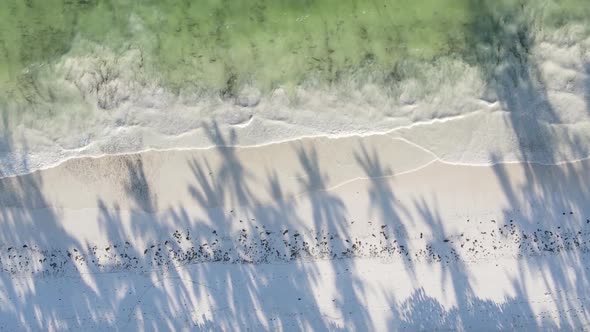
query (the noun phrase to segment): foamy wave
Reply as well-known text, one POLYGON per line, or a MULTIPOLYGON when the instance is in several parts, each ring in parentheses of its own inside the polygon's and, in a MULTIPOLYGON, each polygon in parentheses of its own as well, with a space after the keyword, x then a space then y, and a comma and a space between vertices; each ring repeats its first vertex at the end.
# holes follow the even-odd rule
POLYGON ((590 64, 589 39, 572 39, 579 34, 563 29, 538 41, 527 63, 515 63, 510 59, 496 67, 491 80, 476 67, 454 58, 441 58, 429 64, 413 65, 419 73, 387 86, 365 73, 353 73, 333 84, 327 85, 310 79, 295 87, 281 87, 264 93, 252 85, 242 86, 236 95, 223 97, 216 92, 192 88, 174 92, 161 84, 144 70, 142 50, 131 49, 119 54, 93 44, 91 55, 72 52, 53 65, 35 69, 35 112, 22 110, 30 104, 12 100, 6 108, 8 116, 4 116, 5 138, 0 159, 2 177, 22 174, 49 167, 71 158, 156 150, 205 148, 217 145, 252 146, 313 136, 338 136, 387 134, 405 139, 433 152, 444 162, 478 164, 514 161, 556 163, 588 157, 590 149, 589 72, 590 64), (214 125, 227 136, 214 136, 209 127, 214 125))

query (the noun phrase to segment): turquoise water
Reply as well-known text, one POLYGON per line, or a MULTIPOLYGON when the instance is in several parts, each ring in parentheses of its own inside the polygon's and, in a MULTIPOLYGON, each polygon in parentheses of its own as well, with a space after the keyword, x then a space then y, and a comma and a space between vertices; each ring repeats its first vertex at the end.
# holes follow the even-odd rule
POLYGON ((504 38, 507 31, 514 27, 514 33, 532 34, 537 30, 568 24, 574 21, 586 22, 590 12, 584 1, 483 1, 455 0, 339 1, 333 0, 311 1, 294 0, 268 1, 140 1, 122 0, 116 1, 6 0, 0 13, 0 77, 5 84, 26 84, 25 72, 37 66, 54 63, 67 54, 92 54, 94 48, 77 45, 82 41, 107 47, 117 53, 131 47, 140 49, 149 75, 176 91, 190 86, 230 90, 244 82, 252 82, 266 90, 281 85, 298 84, 313 73, 324 81, 333 82, 349 72, 368 66, 397 78, 395 67, 403 61, 430 61, 441 56, 454 55, 472 60, 478 48, 493 47, 497 37, 504 38))

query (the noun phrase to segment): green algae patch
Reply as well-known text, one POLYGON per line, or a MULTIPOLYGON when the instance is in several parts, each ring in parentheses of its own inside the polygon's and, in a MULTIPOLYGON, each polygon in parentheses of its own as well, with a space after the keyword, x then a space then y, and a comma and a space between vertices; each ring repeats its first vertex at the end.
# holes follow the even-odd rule
POLYGON ((498 28, 515 22, 519 26, 526 25, 525 33, 530 35, 537 26, 555 27, 576 21, 584 23, 590 15, 583 1, 574 0, 529 2, 517 1, 438 0, 356 1, 322 0, 270 0, 248 1, 212 0, 202 1, 170 0, 157 1, 106 0, 6 0, 0 13, 0 81, 2 86, 14 88, 22 75, 40 65, 49 65, 66 55, 91 56, 94 50, 90 45, 100 45, 117 53, 133 48, 141 51, 144 72, 159 84, 173 91, 190 88, 222 91, 225 95, 234 95, 239 87, 245 84, 267 91, 276 87, 297 85, 310 80, 324 84, 351 78, 364 68, 395 80, 403 63, 428 62, 444 56, 459 57, 479 61, 494 61, 476 56, 484 47, 493 48, 498 28), (492 19, 492 25, 480 24, 492 19))

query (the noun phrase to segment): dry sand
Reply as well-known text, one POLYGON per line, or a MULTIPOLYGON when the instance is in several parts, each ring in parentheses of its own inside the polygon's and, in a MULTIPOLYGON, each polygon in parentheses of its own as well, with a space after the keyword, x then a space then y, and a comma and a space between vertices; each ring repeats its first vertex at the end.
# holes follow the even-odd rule
POLYGON ((0 180, 0 268, 0 327, 9 330, 80 330, 191 329, 303 329, 388 330, 479 329, 492 330, 585 329, 589 320, 588 253, 590 246, 590 188, 588 184, 590 160, 551 166, 531 164, 501 164, 488 167, 444 164, 434 154, 401 139, 383 135, 360 138, 308 139, 259 147, 160 152, 70 160, 56 167, 28 175, 0 180))

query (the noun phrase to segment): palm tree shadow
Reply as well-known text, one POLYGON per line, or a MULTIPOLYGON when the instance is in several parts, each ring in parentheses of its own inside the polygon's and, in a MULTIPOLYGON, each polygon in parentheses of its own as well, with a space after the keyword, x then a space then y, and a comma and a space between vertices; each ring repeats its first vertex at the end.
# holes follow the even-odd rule
MULTIPOLYGON (((68 317, 87 319, 93 311, 87 296, 95 294, 90 286, 94 281, 92 276, 86 276, 85 282, 75 289, 65 288, 58 293, 45 287, 47 280, 53 278, 82 278, 81 265, 77 260, 80 254, 86 253, 87 249, 84 244, 69 234, 61 223, 59 213, 52 209, 51 201, 46 197, 43 179, 37 172, 26 175, 0 178, 0 222, 2 229, 0 236, 0 296, 5 299, 9 299, 6 306, 0 311, 0 322, 8 329, 19 329, 36 330, 57 329, 62 324, 68 324, 68 317), (59 296, 62 304, 70 306, 72 310, 66 315, 50 301, 40 301, 41 297, 59 296), (39 317, 35 320, 25 320, 24 317, 39 317)), ((2 111, 2 122, 0 142, 4 153, 10 154, 14 149, 14 142, 9 129, 8 116, 2 111)), ((11 164, 2 164, 0 176, 16 174, 11 164)), ((17 163, 26 167, 29 161, 25 159, 17 163)), ((25 150, 18 153, 27 156, 25 141, 25 150)))
POLYGON ((585 76, 584 84, 583 88, 585 93, 584 98, 585 96, 586 109, 589 115, 590 113, 590 62, 588 62, 584 64, 584 68, 585 76))
POLYGON ((247 205, 251 202, 249 200, 252 195, 246 183, 253 176, 244 167, 236 154, 236 150, 237 138, 235 129, 230 129, 228 138, 225 138, 217 122, 214 122, 210 125, 204 123, 204 128, 207 136, 214 145, 222 160, 221 166, 216 175, 219 180, 219 184, 225 188, 230 193, 230 200, 235 206, 247 205))
POLYGON ((468 50, 464 57, 466 61, 480 68, 481 72, 489 87, 495 94, 504 110, 508 113, 506 120, 515 135, 519 156, 522 160, 549 163, 554 162, 557 157, 554 143, 551 139, 555 134, 550 125, 559 123, 558 116, 550 103, 540 70, 531 53, 535 40, 532 28, 535 24, 532 11, 526 3, 516 7, 494 2, 480 0, 471 2, 471 11, 474 18, 466 33, 468 50))
MULTIPOLYGON (((587 193, 579 193, 579 184, 585 181, 581 176, 589 173, 585 165, 545 166, 535 163, 556 164, 569 155, 587 156, 588 152, 580 138, 572 135, 564 138, 554 127, 562 122, 550 102, 540 69, 531 51, 535 42, 534 27, 537 23, 530 5, 523 2, 516 12, 498 2, 473 1, 472 11, 475 18, 467 33, 468 44, 475 55, 466 57, 479 67, 489 86, 493 90, 505 112, 507 125, 511 127, 515 139, 516 159, 525 161, 517 167, 523 174, 524 182, 520 184, 514 181, 516 167, 511 171, 502 163, 505 157, 494 154, 490 155, 496 177, 509 204, 503 209, 503 227, 514 227, 520 236, 519 255, 524 258, 519 260, 522 270, 532 269, 541 271, 547 288, 576 289, 585 294, 588 284, 588 278, 581 259, 582 251, 561 249, 568 246, 559 238, 571 236, 565 229, 580 231, 580 221, 562 216, 587 211, 587 193), (565 266, 574 266, 579 274, 574 283, 564 271, 565 266), (551 252, 558 257, 543 259, 533 259, 551 252)), ((575 328, 583 325, 584 320, 575 314, 562 316, 554 323, 561 328, 575 328)), ((564 293, 554 297, 560 311, 565 311, 568 306, 576 307, 575 299, 564 293)))
POLYGON ((423 198, 415 202, 416 208, 422 220, 429 226, 434 237, 430 240, 426 247, 434 253, 429 260, 431 264, 438 264, 442 271, 440 283, 441 287, 450 281, 457 305, 448 309, 436 299, 429 296, 420 288, 415 290, 412 295, 399 305, 399 312, 400 326, 409 329, 439 329, 444 328, 466 330, 477 328, 500 330, 509 330, 522 328, 531 329, 540 328, 535 323, 531 324, 530 318, 534 317, 525 289, 519 282, 513 280, 513 286, 517 295, 510 297, 506 297, 501 303, 478 297, 471 283, 472 277, 458 252, 455 242, 459 243, 460 238, 446 231, 443 221, 437 209, 436 199, 430 204, 423 198), (517 321, 515 317, 527 318, 526 323, 517 321))
MULTIPOLYGON (((393 171, 388 167, 384 167, 381 163, 380 159, 375 150, 370 154, 364 144, 361 144, 360 151, 355 153, 355 160, 363 170, 370 183, 369 193, 370 205, 369 217, 374 210, 378 211, 379 220, 382 220, 386 225, 392 227, 387 231, 393 231, 395 242, 401 248, 409 248, 408 237, 408 232, 399 214, 398 210, 408 216, 407 211, 403 208, 395 207, 396 197, 388 182, 384 178, 392 175, 393 171)), ((404 263, 409 273, 414 276, 413 261, 404 259, 404 263)))
MULTIPOLYGON (((337 237, 341 239, 346 239, 350 237, 347 227, 347 220, 346 216, 347 212, 344 202, 337 196, 331 193, 329 189, 327 176, 320 167, 317 150, 313 147, 306 149, 302 144, 296 151, 299 162, 303 170, 303 174, 298 176, 301 187, 306 194, 308 198, 312 212, 312 220, 316 231, 325 231, 327 237, 337 237)), ((360 318, 355 319, 347 318, 345 322, 347 326, 351 326, 355 329, 362 330, 372 329, 371 321, 369 318, 369 314, 362 304, 362 297, 365 292, 364 286, 361 281, 351 275, 347 275, 346 278, 338 278, 336 282, 336 287, 340 290, 341 297, 337 302, 339 306, 352 306, 357 308, 360 318)))
POLYGON ((570 164, 555 166, 531 164, 519 165, 518 170, 524 173, 524 181, 517 185, 513 180, 514 172, 509 170, 507 165, 497 163, 494 167, 494 172, 509 203, 503 210, 504 224, 514 225, 520 235, 518 255, 523 258, 519 260, 520 271, 535 270, 540 272, 544 285, 549 289, 560 289, 565 291, 553 295, 552 299, 558 303, 558 310, 571 313, 560 317, 556 324, 563 328, 575 329, 585 324, 590 316, 586 309, 579 313, 566 309, 579 306, 578 299, 587 297, 590 284, 590 278, 585 267, 589 258, 585 245, 588 235, 587 227, 590 214, 587 203, 590 199, 590 192, 581 184, 585 183, 584 175, 590 174, 590 169, 586 163, 570 164), (576 269, 576 278, 572 279, 567 269, 576 269))
MULTIPOLYGON (((250 277, 252 263, 260 267, 260 279, 272 278, 272 274, 268 275, 263 265, 281 262, 290 262, 301 257, 301 240, 293 229, 301 226, 293 198, 285 195, 276 172, 269 172, 267 190, 272 198, 270 202, 262 202, 255 197, 246 180, 249 174, 235 152, 235 148, 219 146, 216 149, 220 158, 220 164, 213 168, 207 160, 200 161, 192 160, 189 164, 195 183, 188 186, 188 191, 200 209, 207 212, 202 220, 189 220, 188 214, 182 211, 173 213, 175 223, 197 225, 196 237, 202 242, 206 242, 211 245, 219 242, 225 251, 220 260, 198 259, 192 262, 209 262, 201 267, 202 272, 200 282, 211 285, 236 285, 219 290, 214 300, 217 307, 231 308, 231 316, 225 316, 214 321, 204 318, 201 327, 226 326, 267 326, 269 318, 275 316, 272 320, 274 326, 279 326, 294 324, 301 327, 308 326, 318 329, 329 329, 329 324, 315 318, 312 312, 321 310, 312 292, 315 271, 302 264, 290 264, 294 274, 305 273, 310 278, 298 279, 289 279, 277 284, 282 287, 260 287, 256 278, 250 277), (296 313, 303 310, 297 301, 291 302, 293 296, 306 299, 307 303, 305 311, 310 315, 277 316, 276 308, 281 307, 296 313), (224 206, 240 203, 239 209, 224 212, 224 206), (203 233, 208 227, 200 227, 201 224, 212 225, 214 232, 203 233), (263 313, 253 314, 254 308, 263 308, 263 313)), ((235 143, 232 132, 227 140, 218 126, 214 125, 210 130, 210 137, 215 145, 222 144, 235 143)), ((207 294, 199 293, 202 297, 207 294)))
POLYGON ((153 212, 157 210, 157 201, 154 194, 152 191, 145 172, 143 164, 143 161, 140 157, 134 160, 126 160, 126 168, 128 171, 128 181, 125 187, 126 192, 140 209, 146 212, 153 212))
POLYGON ((296 152, 301 166, 304 172, 304 175, 297 176, 303 191, 309 196, 313 215, 314 227, 319 230, 325 230, 329 233, 334 234, 345 234, 345 230, 344 226, 345 222, 346 207, 341 199, 334 195, 330 194, 328 184, 328 177, 320 167, 317 152, 313 147, 306 151, 304 147, 300 147, 296 152))

